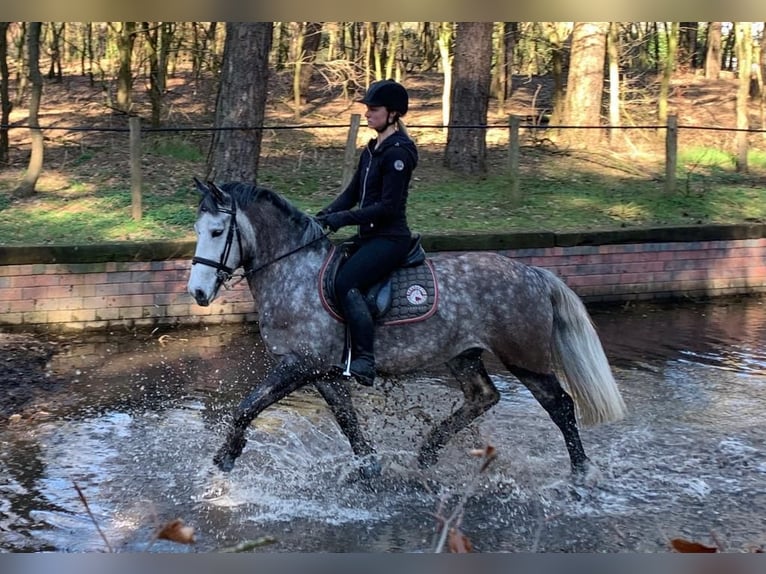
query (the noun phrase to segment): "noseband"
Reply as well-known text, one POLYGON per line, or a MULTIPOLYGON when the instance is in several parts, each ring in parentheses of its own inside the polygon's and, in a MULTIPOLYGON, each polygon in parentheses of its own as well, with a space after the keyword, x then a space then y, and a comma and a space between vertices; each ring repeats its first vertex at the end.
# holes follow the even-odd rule
MULTIPOLYGON (((244 259, 240 230, 237 224, 236 215, 236 201, 232 200, 232 209, 219 208, 220 212, 231 215, 231 222, 228 229, 225 246, 218 262, 202 257, 194 256, 192 260, 193 265, 198 263, 212 267, 216 269, 216 276, 220 283, 226 283, 233 277, 234 269, 225 264, 230 254, 233 245, 234 233, 236 235, 239 251, 239 261, 241 266, 244 259)), ((250 272, 246 272, 246 275, 250 272)))

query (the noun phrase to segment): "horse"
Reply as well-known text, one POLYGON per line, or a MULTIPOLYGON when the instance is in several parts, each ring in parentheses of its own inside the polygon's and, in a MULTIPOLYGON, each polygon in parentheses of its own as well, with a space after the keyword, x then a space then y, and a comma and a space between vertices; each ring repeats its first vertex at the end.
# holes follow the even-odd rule
MULTIPOLYGON (((490 352, 530 391, 562 433, 574 480, 586 480, 599 472, 584 450, 577 425, 595 425, 623 419, 625 405, 591 318, 581 299, 553 272, 492 252, 475 251, 456 254, 434 253, 427 257, 438 281, 438 305, 422 320, 376 325, 375 345, 376 367, 380 375, 398 375, 445 364, 457 380, 464 397, 462 405, 430 429, 419 448, 416 461, 423 470, 437 462, 440 448, 499 401, 500 395, 483 362, 483 353, 490 352)), ((225 441, 212 460, 221 471, 229 472, 245 448, 247 428, 262 411, 303 386, 313 384, 327 404, 359 463, 359 473, 364 480, 380 476, 382 468, 372 443, 361 430, 348 383, 336 368, 346 345, 344 323, 323 304, 319 276, 336 245, 319 223, 278 193, 266 187, 236 181, 219 184, 194 180, 201 197, 194 227, 198 238, 186 288, 199 306, 211 305, 223 285, 246 279, 256 305, 259 332, 266 348, 277 362, 235 408, 228 423, 225 441)))

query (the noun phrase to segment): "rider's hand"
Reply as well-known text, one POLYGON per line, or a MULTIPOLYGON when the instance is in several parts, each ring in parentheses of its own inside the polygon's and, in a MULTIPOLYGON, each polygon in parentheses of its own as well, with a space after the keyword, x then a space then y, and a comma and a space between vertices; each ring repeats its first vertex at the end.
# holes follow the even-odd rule
POLYGON ((333 232, 336 232, 343 224, 340 215, 336 213, 324 214, 320 212, 316 217, 317 221, 326 229, 328 229, 333 232))

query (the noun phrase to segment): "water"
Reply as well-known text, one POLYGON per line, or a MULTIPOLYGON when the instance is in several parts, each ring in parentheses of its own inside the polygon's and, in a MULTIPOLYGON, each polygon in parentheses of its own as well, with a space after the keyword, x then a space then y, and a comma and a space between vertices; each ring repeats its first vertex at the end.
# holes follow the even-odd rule
POLYGON ((603 474, 595 489, 571 485, 562 436, 527 391, 490 360, 489 367, 503 397, 498 405, 448 445, 436 466, 423 473, 414 464, 418 444, 431 424, 458 406, 461 395, 441 371, 406 380, 383 380, 373 388, 353 387, 363 425, 383 458, 383 479, 370 488, 355 481, 357 462, 317 392, 306 388, 264 412, 249 433, 247 447, 230 474, 217 473, 210 462, 221 441, 225 416, 270 364, 255 334, 243 326, 167 333, 114 334, 66 342, 50 367, 70 380, 39 397, 35 416, 0 429, 0 550, 86 552, 123 551, 210 552, 257 540, 260 552, 431 552, 436 546, 436 516, 457 512, 460 528, 479 552, 663 552, 671 538, 681 537, 739 552, 766 544, 766 424, 766 303, 761 298, 703 304, 645 305, 593 310, 593 315, 631 414, 622 422, 582 431, 586 449, 603 474), (196 530, 193 546, 153 540, 157 527, 178 517, 196 530), (494 445, 499 455, 483 474, 471 449, 494 445))

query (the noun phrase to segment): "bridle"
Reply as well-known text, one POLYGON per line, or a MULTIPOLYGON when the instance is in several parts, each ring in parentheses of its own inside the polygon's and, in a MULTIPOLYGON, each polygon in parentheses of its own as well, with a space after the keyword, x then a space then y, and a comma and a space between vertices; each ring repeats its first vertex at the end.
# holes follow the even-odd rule
POLYGON ((192 265, 199 263, 216 269, 216 274, 219 284, 229 289, 247 277, 282 259, 286 258, 328 236, 330 232, 325 232, 316 238, 255 268, 248 269, 243 263, 244 255, 240 230, 236 218, 236 201, 232 200, 232 209, 218 208, 220 212, 231 215, 231 219, 223 251, 218 261, 196 256, 192 260, 192 265), (244 267, 244 272, 237 276, 237 281, 230 283, 235 274, 235 268, 230 267, 225 264, 231 252, 235 233, 238 245, 240 265, 244 267))
MULTIPOLYGON (((235 269, 225 264, 231 252, 235 233, 236 235, 239 251, 239 261, 241 266, 244 259, 240 229, 237 223, 236 215, 237 211, 236 206, 236 201, 232 200, 232 209, 218 208, 220 212, 231 215, 231 222, 228 229, 225 245, 218 262, 202 257, 194 256, 192 260, 192 265, 199 263, 216 269, 216 276, 220 284, 229 288, 228 282, 233 278, 235 269)), ((237 283, 254 271, 246 269, 237 283)))

